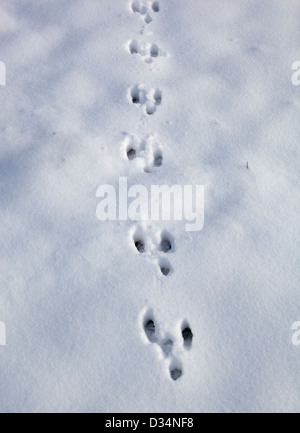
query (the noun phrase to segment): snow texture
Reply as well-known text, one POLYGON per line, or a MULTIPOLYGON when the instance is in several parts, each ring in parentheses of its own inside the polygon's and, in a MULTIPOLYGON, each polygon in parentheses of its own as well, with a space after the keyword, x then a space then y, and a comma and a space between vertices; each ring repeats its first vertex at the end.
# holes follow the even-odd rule
POLYGON ((300 4, 298 0, 162 0, 158 1, 126 0, 0 0, 0 59, 6 66, 6 86, 0 86, 0 228, 1 250, 0 281, 0 320, 6 327, 6 346, 0 346, 0 412, 298 412, 300 408, 300 347, 292 344, 292 324, 300 318, 299 273, 299 195, 300 89, 292 84, 292 63, 300 60, 299 39, 300 4), (128 185, 205 185, 205 226, 200 232, 185 232, 184 222, 170 221, 137 222, 125 221, 100 222, 96 217, 97 187, 106 184, 117 186, 120 177, 128 177, 128 185))

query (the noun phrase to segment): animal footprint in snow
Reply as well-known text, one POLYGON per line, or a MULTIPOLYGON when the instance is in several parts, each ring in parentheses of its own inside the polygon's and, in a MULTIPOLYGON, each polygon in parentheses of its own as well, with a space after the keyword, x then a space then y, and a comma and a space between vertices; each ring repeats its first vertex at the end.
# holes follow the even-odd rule
POLYGON ((162 275, 167 276, 174 270, 172 268, 169 261, 163 258, 162 257, 159 261, 159 268, 162 275))
POLYGON ((183 342, 184 346, 187 350, 190 350, 192 346, 193 334, 189 325, 188 322, 184 321, 181 326, 183 342))
POLYGON ((123 142, 123 155, 130 161, 135 161, 143 169, 145 173, 151 173, 155 167, 156 168, 161 167, 163 162, 163 155, 160 144, 156 140, 155 136, 152 135, 148 136, 141 140, 137 137, 133 135, 126 135, 126 136, 123 142))
POLYGON ((134 55, 139 54, 146 63, 150 63, 156 58, 162 56, 166 56, 167 54, 161 51, 157 45, 156 44, 144 43, 143 44, 139 43, 135 40, 130 40, 127 46, 130 53, 134 55))
POLYGON ((143 331, 149 343, 158 345, 164 358, 169 363, 168 367, 170 378, 175 381, 179 379, 183 374, 183 366, 181 360, 180 360, 187 350, 191 349, 193 334, 190 327, 186 321, 183 321, 181 328, 181 336, 176 328, 170 333, 161 332, 157 323, 154 317, 153 310, 149 309, 143 314, 143 331), (188 346, 186 346, 186 341, 188 338, 188 346))
POLYGON ((134 245, 137 251, 142 254, 146 252, 146 237, 143 231, 139 226, 135 231, 133 235, 133 239, 134 245))
POLYGON ((167 253, 174 252, 175 250, 175 240, 173 236, 166 230, 164 230, 161 234, 160 244, 160 248, 163 253, 167 253))
POLYGON ((149 341, 152 343, 156 342, 156 333, 154 321, 150 318, 145 318, 143 326, 144 328, 145 333, 149 341))
POLYGON ((153 11, 156 13, 160 11, 160 8, 159 1, 154 1, 152 2, 152 6, 151 6, 153 11))
POLYGON ((143 254, 158 267, 160 274, 166 277, 172 273, 173 269, 169 261, 166 257, 162 257, 161 254, 167 254, 175 251, 175 242, 173 237, 165 229, 160 235, 161 240, 159 244, 158 239, 157 241, 158 236, 153 236, 151 231, 151 227, 146 228, 140 225, 135 228, 132 233, 132 244, 138 253, 143 254))
POLYGON ((135 0, 131 2, 131 8, 132 12, 140 14, 146 24, 147 24, 151 23, 153 19, 152 18, 150 14, 151 12, 157 13, 161 10, 160 9, 159 1, 135 0))
POLYGON ((174 358, 171 363, 169 368, 170 376, 174 381, 175 381, 181 377, 183 373, 182 363, 178 360, 178 359, 174 358))
POLYGON ((162 102, 162 92, 160 89, 156 88, 147 91, 143 85, 136 85, 131 87, 128 91, 128 98, 130 102, 137 105, 141 105, 145 114, 152 115, 156 112, 157 108, 162 102))
MULTIPOLYGON (((160 239, 159 249, 162 253, 167 254, 171 253, 175 251, 175 240, 174 238, 168 231, 164 230, 161 234, 161 241, 160 239)), ((162 274, 162 275, 167 276, 172 272, 172 268, 169 262, 165 257, 161 257, 159 260, 159 267, 162 274)))

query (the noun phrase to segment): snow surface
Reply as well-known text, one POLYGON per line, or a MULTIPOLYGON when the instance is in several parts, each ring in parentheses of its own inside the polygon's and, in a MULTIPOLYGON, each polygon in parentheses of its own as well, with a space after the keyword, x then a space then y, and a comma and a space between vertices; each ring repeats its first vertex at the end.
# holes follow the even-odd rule
POLYGON ((152 11, 152 2, 134 1, 134 13, 129 0, 0 0, 0 60, 6 64, 6 87, 0 86, 0 194, 1 224, 0 321, 5 322, 7 346, 0 346, 0 412, 97 412, 263 412, 300 411, 300 347, 292 344, 292 324, 300 319, 299 272, 299 141, 300 87, 292 86, 292 63, 300 60, 300 0, 159 0, 159 12, 152 11), (118 185, 119 176, 128 177, 129 185, 176 184, 205 184, 205 225, 201 232, 187 233, 182 222, 157 222, 138 224, 129 221, 101 222, 96 218, 97 188, 103 184, 118 185), (131 104, 130 90, 139 85, 150 98, 156 88, 162 92, 162 99, 153 115, 146 114, 147 105, 131 104), (129 162, 124 147, 129 140, 147 144, 147 152, 129 162), (190 325, 194 337, 190 350, 182 344, 181 327, 184 321, 190 325), (153 318, 157 335, 151 344, 144 330, 145 320, 153 318), (172 239, 172 250, 165 254, 158 247, 162 232, 172 239), (134 233, 140 233, 147 245, 146 253, 140 254, 134 246, 134 233), (161 167, 151 166, 151 154, 159 148, 164 156, 161 167), (169 366, 182 368, 182 375, 176 382, 170 378, 169 366), (172 272, 166 277, 159 272, 159 263, 170 263, 172 272), (173 340, 173 346, 163 344, 164 339, 173 340))

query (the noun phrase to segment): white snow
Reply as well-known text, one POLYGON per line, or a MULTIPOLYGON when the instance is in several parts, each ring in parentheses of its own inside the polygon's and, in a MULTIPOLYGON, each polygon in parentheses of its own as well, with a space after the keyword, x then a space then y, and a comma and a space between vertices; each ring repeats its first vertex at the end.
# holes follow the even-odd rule
POLYGON ((292 85, 293 63, 300 61, 299 34, 300 4, 298 0, 162 0, 158 1, 101 0, 0 0, 0 61, 6 65, 6 86, 0 86, 0 209, 1 215, 0 322, 6 325, 6 346, 0 346, 0 412, 263 412, 298 412, 300 408, 300 346, 293 345, 293 323, 300 320, 299 274, 299 195, 300 87, 292 85), (128 185, 142 184, 150 191, 151 185, 205 185, 205 223, 202 231, 185 232, 184 221, 158 221, 137 223, 129 221, 99 221, 96 216, 98 186, 107 184, 117 187, 120 177, 128 177, 128 185), (182 324, 189 324, 193 334, 192 347, 183 345, 182 324), (155 335, 151 342, 145 333, 145 320, 155 321, 155 335), (165 254, 159 245, 165 234, 173 247, 165 254), (128 143, 132 143, 138 156, 130 162, 126 154, 128 143), (182 369, 182 376, 175 381, 170 378, 170 368, 182 369), (153 157, 158 150, 162 152, 162 166, 155 166, 153 157), (146 253, 139 253, 133 242, 144 240, 146 253), (132 89, 141 91, 140 103, 132 103, 132 89), (163 276, 158 266, 171 268, 169 276, 163 276))

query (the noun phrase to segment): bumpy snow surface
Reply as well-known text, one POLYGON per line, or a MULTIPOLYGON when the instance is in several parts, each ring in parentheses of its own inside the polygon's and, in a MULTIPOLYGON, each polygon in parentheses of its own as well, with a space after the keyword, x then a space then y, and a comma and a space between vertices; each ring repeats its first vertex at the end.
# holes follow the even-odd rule
POLYGON ((6 68, 6 86, 0 85, 0 228, 1 250, 0 281, 0 412, 205 412, 300 411, 300 347, 292 343, 293 323, 300 320, 299 249, 300 88, 293 76, 292 64, 300 59, 300 0, 133 0, 0 0, 0 60, 6 68), (204 229, 187 232, 184 220, 100 221, 97 215, 100 185, 110 185, 119 191, 119 179, 127 179, 128 186, 143 185, 149 192, 152 185, 204 185, 204 229))

